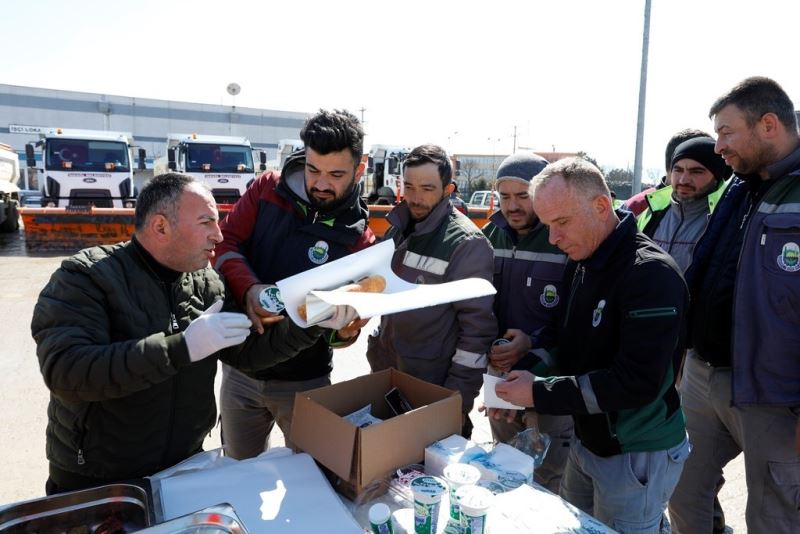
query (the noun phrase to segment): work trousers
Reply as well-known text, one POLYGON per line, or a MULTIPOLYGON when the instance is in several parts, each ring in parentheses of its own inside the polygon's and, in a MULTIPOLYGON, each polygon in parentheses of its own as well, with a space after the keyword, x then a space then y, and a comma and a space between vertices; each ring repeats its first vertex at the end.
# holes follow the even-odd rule
POLYGON ((679 444, 667 450, 623 453, 608 457, 600 457, 587 450, 577 438, 573 440, 562 480, 560 494, 562 498, 595 517, 622 534, 659 534, 662 518, 671 494, 679 478, 690 449, 688 437, 679 444))
POLYGON ((743 451, 747 489, 746 521, 749 534, 764 534, 800 532, 800 457, 795 449, 795 428, 798 418, 797 408, 748 406, 738 407, 731 405, 732 372, 730 367, 712 367, 701 360, 690 350, 685 361, 683 380, 679 388, 693 450, 670 502, 669 509, 673 531, 682 534, 712 532, 713 501, 724 466, 743 451))
POLYGON ((291 447, 290 436, 292 412, 294 403, 295 393, 330 385, 330 375, 302 381, 260 380, 251 377, 223 363, 223 374, 220 393, 220 404, 223 448, 226 455, 239 460, 254 457, 270 447, 269 437, 276 422, 284 435, 286 446, 291 447))

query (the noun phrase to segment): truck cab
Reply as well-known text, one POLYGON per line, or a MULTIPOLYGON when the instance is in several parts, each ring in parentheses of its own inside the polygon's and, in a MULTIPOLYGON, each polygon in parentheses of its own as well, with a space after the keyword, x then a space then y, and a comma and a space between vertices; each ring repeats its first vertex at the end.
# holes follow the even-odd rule
MULTIPOLYGON (((36 166, 33 143, 26 145, 26 158, 29 172, 44 172, 44 179, 40 180, 42 196, 41 207, 63 207, 90 206, 112 208, 134 207, 136 195, 133 179, 133 140, 131 134, 120 132, 51 128, 41 134, 41 139, 35 145, 41 149, 42 169, 36 166)), ((144 150, 139 148, 139 168, 144 169, 144 150)))
POLYGON ((363 181, 364 187, 362 196, 366 197, 368 204, 391 204, 403 196, 403 163, 411 150, 406 147, 387 145, 371 145, 367 165, 367 169, 363 181))
POLYGON ((266 169, 266 154, 259 151, 260 161, 257 166, 254 162, 253 151, 250 141, 246 137, 200 135, 194 134, 169 134, 167 144, 167 155, 157 159, 154 165, 154 175, 170 172, 182 172, 206 184, 219 204, 233 204, 239 199, 254 180, 258 173, 266 169))
POLYGON ((19 194, 20 190, 17 184, 20 176, 19 159, 17 153, 12 150, 10 146, 4 144, 0 144, 0 232, 13 232, 19 229, 19 221, 17 208, 19 207, 19 194))
POLYGON ((496 211, 500 206, 500 199, 498 191, 481 190, 473 192, 473 193, 467 206, 477 208, 487 208, 491 205, 496 211))

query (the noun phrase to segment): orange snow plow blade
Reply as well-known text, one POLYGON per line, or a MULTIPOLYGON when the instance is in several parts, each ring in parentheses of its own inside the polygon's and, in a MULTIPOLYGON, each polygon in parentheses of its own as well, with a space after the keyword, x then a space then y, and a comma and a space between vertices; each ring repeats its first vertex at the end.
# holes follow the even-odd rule
MULTIPOLYGON (((26 207, 19 210, 24 228, 26 247, 30 250, 46 251, 51 250, 74 251, 93 246, 113 244, 130 239, 134 231, 134 208, 100 208, 90 207, 68 208, 34 208, 26 207)), ((378 237, 382 237, 389 227, 389 223, 386 217, 392 206, 384 205, 370 205, 369 226, 378 237)), ((489 210, 484 208, 469 209, 470 219, 481 229, 488 221, 489 210)), ((232 204, 222 204, 218 206, 221 219, 230 211, 232 204)))

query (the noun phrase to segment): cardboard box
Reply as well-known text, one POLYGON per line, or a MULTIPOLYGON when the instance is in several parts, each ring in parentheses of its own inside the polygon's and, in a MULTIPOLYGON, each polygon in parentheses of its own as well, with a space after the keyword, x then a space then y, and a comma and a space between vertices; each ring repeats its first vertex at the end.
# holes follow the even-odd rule
POLYGON ((339 492, 352 499, 356 499, 370 482, 384 477, 400 466, 423 462, 425 447, 438 440, 461 431, 461 397, 459 393, 424 381, 393 369, 389 369, 332 385, 296 394, 293 415, 290 440, 298 450, 306 452, 341 480, 334 486, 339 492), (365 428, 359 428, 342 418, 368 404, 372 403, 372 414, 385 421, 365 428), (397 387, 415 409, 395 417, 383 397, 393 387, 397 387))

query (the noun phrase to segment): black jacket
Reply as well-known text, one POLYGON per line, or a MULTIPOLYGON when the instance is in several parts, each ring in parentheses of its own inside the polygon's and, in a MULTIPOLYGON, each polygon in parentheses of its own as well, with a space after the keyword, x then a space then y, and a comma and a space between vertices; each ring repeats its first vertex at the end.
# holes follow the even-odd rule
POLYGON ((533 399, 536 410, 543 413, 574 416, 576 433, 585 447, 599 456, 608 456, 624 452, 662 450, 680 443, 685 434, 684 422, 674 382, 684 346, 685 329, 684 316, 688 303, 688 293, 679 269, 671 257, 636 229, 635 217, 627 212, 617 212, 623 220, 588 260, 568 263, 565 275, 567 301, 563 306, 556 357, 559 368, 564 375, 536 381, 533 387, 533 399))
MULTIPOLYGON (((182 330, 225 292, 218 274, 209 268, 190 273, 176 273, 177 278, 169 285, 155 272, 145 252, 133 243, 89 248, 65 260, 42 291, 35 307, 31 327, 44 380, 51 392, 45 443, 51 478, 62 491, 150 475, 181 461, 197 451, 216 420, 214 387, 217 359, 212 357, 191 364, 182 330)), ((225 350, 222 359, 242 369, 252 371, 279 363, 294 354, 296 345, 312 346, 324 330, 291 328, 279 324, 261 336, 252 333, 243 345, 225 350), (257 345, 257 350, 242 350, 257 345)))

